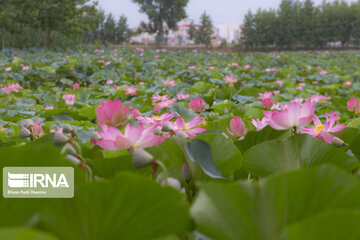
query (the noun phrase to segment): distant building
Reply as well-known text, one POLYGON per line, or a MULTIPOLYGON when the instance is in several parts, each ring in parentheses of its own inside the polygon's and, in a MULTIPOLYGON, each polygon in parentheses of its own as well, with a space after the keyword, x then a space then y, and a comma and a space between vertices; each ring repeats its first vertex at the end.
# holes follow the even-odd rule
MULTIPOLYGON (((174 31, 172 30, 168 31, 168 34, 164 36, 166 38, 162 41, 167 44, 173 46, 180 46, 185 45, 194 44, 194 41, 189 39, 188 31, 189 31, 192 20, 190 19, 186 19, 178 22, 178 29, 174 31)), ((219 45, 224 39, 228 43, 235 43, 239 40, 240 36, 240 25, 224 24, 220 24, 213 28, 212 45, 219 45)), ((147 45, 147 44, 151 44, 155 42, 155 34, 151 34, 143 32, 131 38, 131 41, 134 42, 147 45)), ((197 24, 194 28, 198 28, 201 26, 197 24)), ((135 31, 140 27, 136 27, 132 29, 135 31)), ((167 28, 165 25, 165 31, 167 28)))
POLYGON ((220 25, 216 25, 216 27, 218 30, 218 34, 221 39, 221 40, 225 40, 228 43, 236 43, 239 41, 241 32, 240 25, 230 24, 218 24, 220 25))

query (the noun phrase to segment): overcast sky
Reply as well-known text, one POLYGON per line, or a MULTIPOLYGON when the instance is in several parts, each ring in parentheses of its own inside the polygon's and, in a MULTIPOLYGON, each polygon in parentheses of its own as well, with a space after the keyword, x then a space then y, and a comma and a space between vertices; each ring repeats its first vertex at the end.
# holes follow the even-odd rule
MULTIPOLYGON (((210 15, 215 25, 223 23, 232 24, 242 24, 244 16, 249 10, 255 11, 259 8, 268 9, 272 8, 275 9, 278 7, 281 0, 210 0, 190 0, 186 8, 187 13, 189 18, 198 22, 201 14, 205 11, 210 15)), ((139 13, 139 7, 130 0, 98 0, 100 7, 105 10, 106 13, 112 13, 117 18, 123 14, 128 18, 128 22, 131 27, 137 26, 142 21, 147 21, 146 15, 139 13)), ((313 0, 317 6, 323 0, 313 0)), ((355 2, 358 0, 348 0, 345 2, 355 2)), ((327 2, 331 2, 331 0, 327 0, 327 2)))

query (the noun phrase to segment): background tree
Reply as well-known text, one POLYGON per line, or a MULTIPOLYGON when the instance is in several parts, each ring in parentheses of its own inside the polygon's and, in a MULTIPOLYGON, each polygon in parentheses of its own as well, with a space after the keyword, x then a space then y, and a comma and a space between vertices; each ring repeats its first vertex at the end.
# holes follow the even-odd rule
POLYGON ((195 40, 196 36, 197 29, 196 28, 193 22, 193 20, 190 24, 188 32, 188 35, 189 39, 194 40, 195 40))
POLYGON ((287 0, 282 0, 279 7, 278 13, 278 22, 279 24, 277 30, 277 45, 283 47, 291 47, 294 43, 296 41, 294 19, 295 21, 296 11, 296 7, 293 1, 287 0))
POLYGON ((127 19, 123 14, 119 19, 117 23, 116 30, 116 41, 114 41, 118 44, 129 41, 131 36, 132 36, 132 32, 127 23, 127 19))
POLYGON ((103 36, 105 45, 106 45, 109 43, 115 43, 116 39, 116 23, 114 18, 112 14, 111 13, 107 15, 104 25, 103 34, 104 32, 103 36))
POLYGON ((21 5, 22 1, 18 0, 0 0, 0 25, 1 45, 1 49, 5 48, 5 38, 6 32, 15 33, 15 32, 19 32, 20 28, 20 23, 19 18, 21 14, 22 10, 21 5))
POLYGON ((211 46, 211 42, 213 31, 213 25, 210 16, 205 13, 207 12, 204 12, 201 16, 201 24, 198 30, 196 36, 197 34, 198 41, 200 44, 204 44, 206 47, 211 46))
POLYGON ((254 16, 251 11, 250 9, 247 14, 244 17, 244 26, 242 30, 241 39, 241 40, 245 45, 246 46, 251 48, 252 47, 255 45, 255 39, 256 41, 255 34, 256 36, 255 21, 254 16))
POLYGON ((197 44, 204 44, 206 47, 211 46, 211 42, 213 31, 213 27, 212 22, 210 16, 205 13, 207 12, 205 12, 201 15, 200 20, 200 25, 197 30, 193 23, 192 22, 188 31, 189 38, 196 41, 194 42, 197 44))
POLYGON ((166 34, 166 30, 164 27, 165 23, 168 29, 176 30, 178 22, 186 17, 185 8, 189 0, 132 0, 140 6, 140 12, 144 13, 148 16, 149 22, 148 24, 144 23, 141 24, 144 31, 151 33, 156 33, 156 42, 158 46, 160 44, 164 34, 166 34))

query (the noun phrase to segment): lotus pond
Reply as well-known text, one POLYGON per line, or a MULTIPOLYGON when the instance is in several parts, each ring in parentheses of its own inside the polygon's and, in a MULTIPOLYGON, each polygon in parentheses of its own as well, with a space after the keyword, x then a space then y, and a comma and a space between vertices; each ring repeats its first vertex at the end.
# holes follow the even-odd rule
MULTIPOLYGON (((360 51, 330 52, 228 53, 219 52, 113 49, 88 49, 84 51, 52 52, 35 49, 26 51, 4 50, 0 53, 0 167, 44 167, 63 166, 74 167, 74 198, 0 198, 0 239, 82 240, 145 239, 168 240, 215 240, 360 239, 360 129, 360 101, 360 51)), ((8 177, 1 172, 4 181, 8 177)))

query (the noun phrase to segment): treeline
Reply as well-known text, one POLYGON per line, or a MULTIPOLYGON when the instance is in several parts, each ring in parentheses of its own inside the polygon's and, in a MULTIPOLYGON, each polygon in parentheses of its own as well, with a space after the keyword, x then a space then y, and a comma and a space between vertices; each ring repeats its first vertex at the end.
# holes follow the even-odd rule
POLYGON ((301 1, 287 0, 283 0, 277 10, 267 10, 259 9, 256 13, 248 12, 245 17, 242 32, 242 41, 246 47, 280 47, 284 48, 301 47, 323 47, 332 44, 339 44, 343 46, 360 45, 360 0, 355 3, 348 3, 344 1, 335 1, 331 3, 324 1, 318 7, 310 0, 301 1))
POLYGON ((54 0, 40 1, 18 0, 0 0, 0 21, 1 49, 8 47, 24 48, 33 47, 42 47, 46 48, 53 47, 64 48, 77 46, 81 44, 118 44, 130 40, 131 32, 127 24, 127 18, 121 15, 117 21, 111 14, 107 15, 93 2, 89 0, 54 0))

